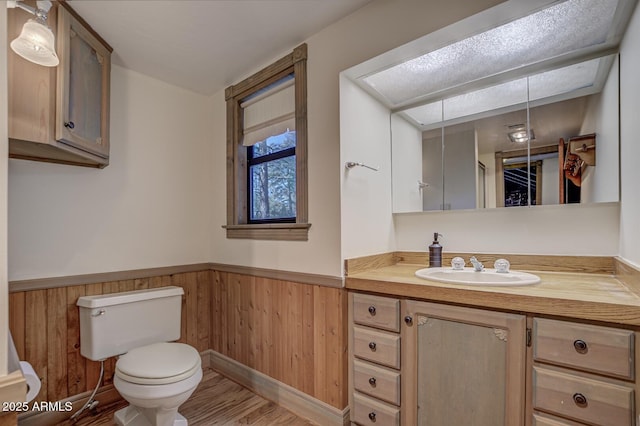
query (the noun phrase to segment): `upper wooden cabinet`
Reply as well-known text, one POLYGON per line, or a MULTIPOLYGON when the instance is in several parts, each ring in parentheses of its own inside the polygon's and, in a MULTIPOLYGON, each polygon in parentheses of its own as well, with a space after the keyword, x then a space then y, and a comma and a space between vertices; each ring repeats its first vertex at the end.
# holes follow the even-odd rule
MULTIPOLYGON (((60 64, 55 68, 48 68, 31 63, 18 56, 9 48, 8 56, 9 104, 9 156, 15 158, 101 168, 109 164, 109 112, 111 47, 103 40, 65 2, 55 3, 49 14, 48 23, 56 36, 57 48, 60 64)), ((29 14, 17 9, 9 9, 8 14, 8 36, 10 40, 18 36, 23 24, 30 18, 29 14)))

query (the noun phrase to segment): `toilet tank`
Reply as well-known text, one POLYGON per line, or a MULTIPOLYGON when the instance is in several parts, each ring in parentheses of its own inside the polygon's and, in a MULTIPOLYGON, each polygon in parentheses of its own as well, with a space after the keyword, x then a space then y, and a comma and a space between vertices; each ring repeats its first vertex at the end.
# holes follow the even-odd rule
POLYGON ((80 333, 81 355, 92 360, 99 360, 126 353, 131 349, 153 343, 174 341, 180 338, 182 297, 184 290, 180 287, 171 286, 167 287, 81 297, 77 301, 80 313, 80 333))

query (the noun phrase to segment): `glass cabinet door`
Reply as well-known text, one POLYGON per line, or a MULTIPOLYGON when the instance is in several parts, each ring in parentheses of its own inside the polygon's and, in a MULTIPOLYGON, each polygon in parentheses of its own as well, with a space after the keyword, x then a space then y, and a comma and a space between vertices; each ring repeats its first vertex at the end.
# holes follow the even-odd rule
POLYGON ((110 53, 91 32, 64 8, 60 6, 58 21, 58 51, 61 61, 58 73, 58 79, 56 135, 57 140, 101 157, 107 158, 109 154, 109 141, 108 130, 110 53))
POLYGON ((402 340, 404 345, 402 366, 403 390, 402 401, 404 421, 423 426, 443 426, 456 425, 479 426, 508 426, 524 424, 525 343, 526 325, 524 316, 423 302, 406 301, 402 340))

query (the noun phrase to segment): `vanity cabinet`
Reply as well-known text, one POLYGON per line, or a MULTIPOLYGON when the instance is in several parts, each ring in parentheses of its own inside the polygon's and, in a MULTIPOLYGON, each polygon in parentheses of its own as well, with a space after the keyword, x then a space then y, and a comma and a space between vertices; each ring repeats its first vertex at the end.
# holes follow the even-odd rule
POLYGON ((532 395, 533 425, 538 426, 550 424, 570 425, 579 424, 592 424, 604 426, 634 426, 635 398, 635 333, 630 330, 540 318, 533 318, 532 395))
POLYGON ((448 426, 453 425, 504 426, 631 426, 640 424, 636 413, 639 402, 636 381, 638 375, 636 329, 594 324, 579 320, 542 318, 536 313, 523 314, 415 300, 403 295, 384 295, 350 291, 349 296, 350 363, 349 370, 351 421, 358 425, 448 426))
POLYGON ((516 426, 524 424, 525 401, 526 331, 526 316, 410 300, 402 300, 402 323, 402 412, 403 424, 431 426, 466 425, 516 426))
MULTIPOLYGON (((48 23, 56 36, 56 48, 60 63, 58 67, 48 68, 28 62, 8 49, 9 157, 14 158, 102 168, 109 164, 109 113, 111 49, 66 3, 55 3, 49 13, 48 23)), ((8 39, 15 38, 30 15, 16 9, 9 9, 8 14, 8 39)))
POLYGON ((400 302, 397 298, 355 293, 349 293, 350 329, 350 393, 351 421, 359 425, 400 425, 401 378, 400 367, 401 358, 400 341, 400 302))

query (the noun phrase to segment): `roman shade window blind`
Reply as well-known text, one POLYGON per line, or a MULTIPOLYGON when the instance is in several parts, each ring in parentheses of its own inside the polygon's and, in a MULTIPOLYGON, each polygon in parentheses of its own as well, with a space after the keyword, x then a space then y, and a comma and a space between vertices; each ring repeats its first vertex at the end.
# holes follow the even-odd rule
POLYGON ((240 104, 244 114, 243 129, 243 146, 251 146, 270 137, 282 134, 288 131, 295 131, 295 79, 289 76, 263 91, 240 104))

